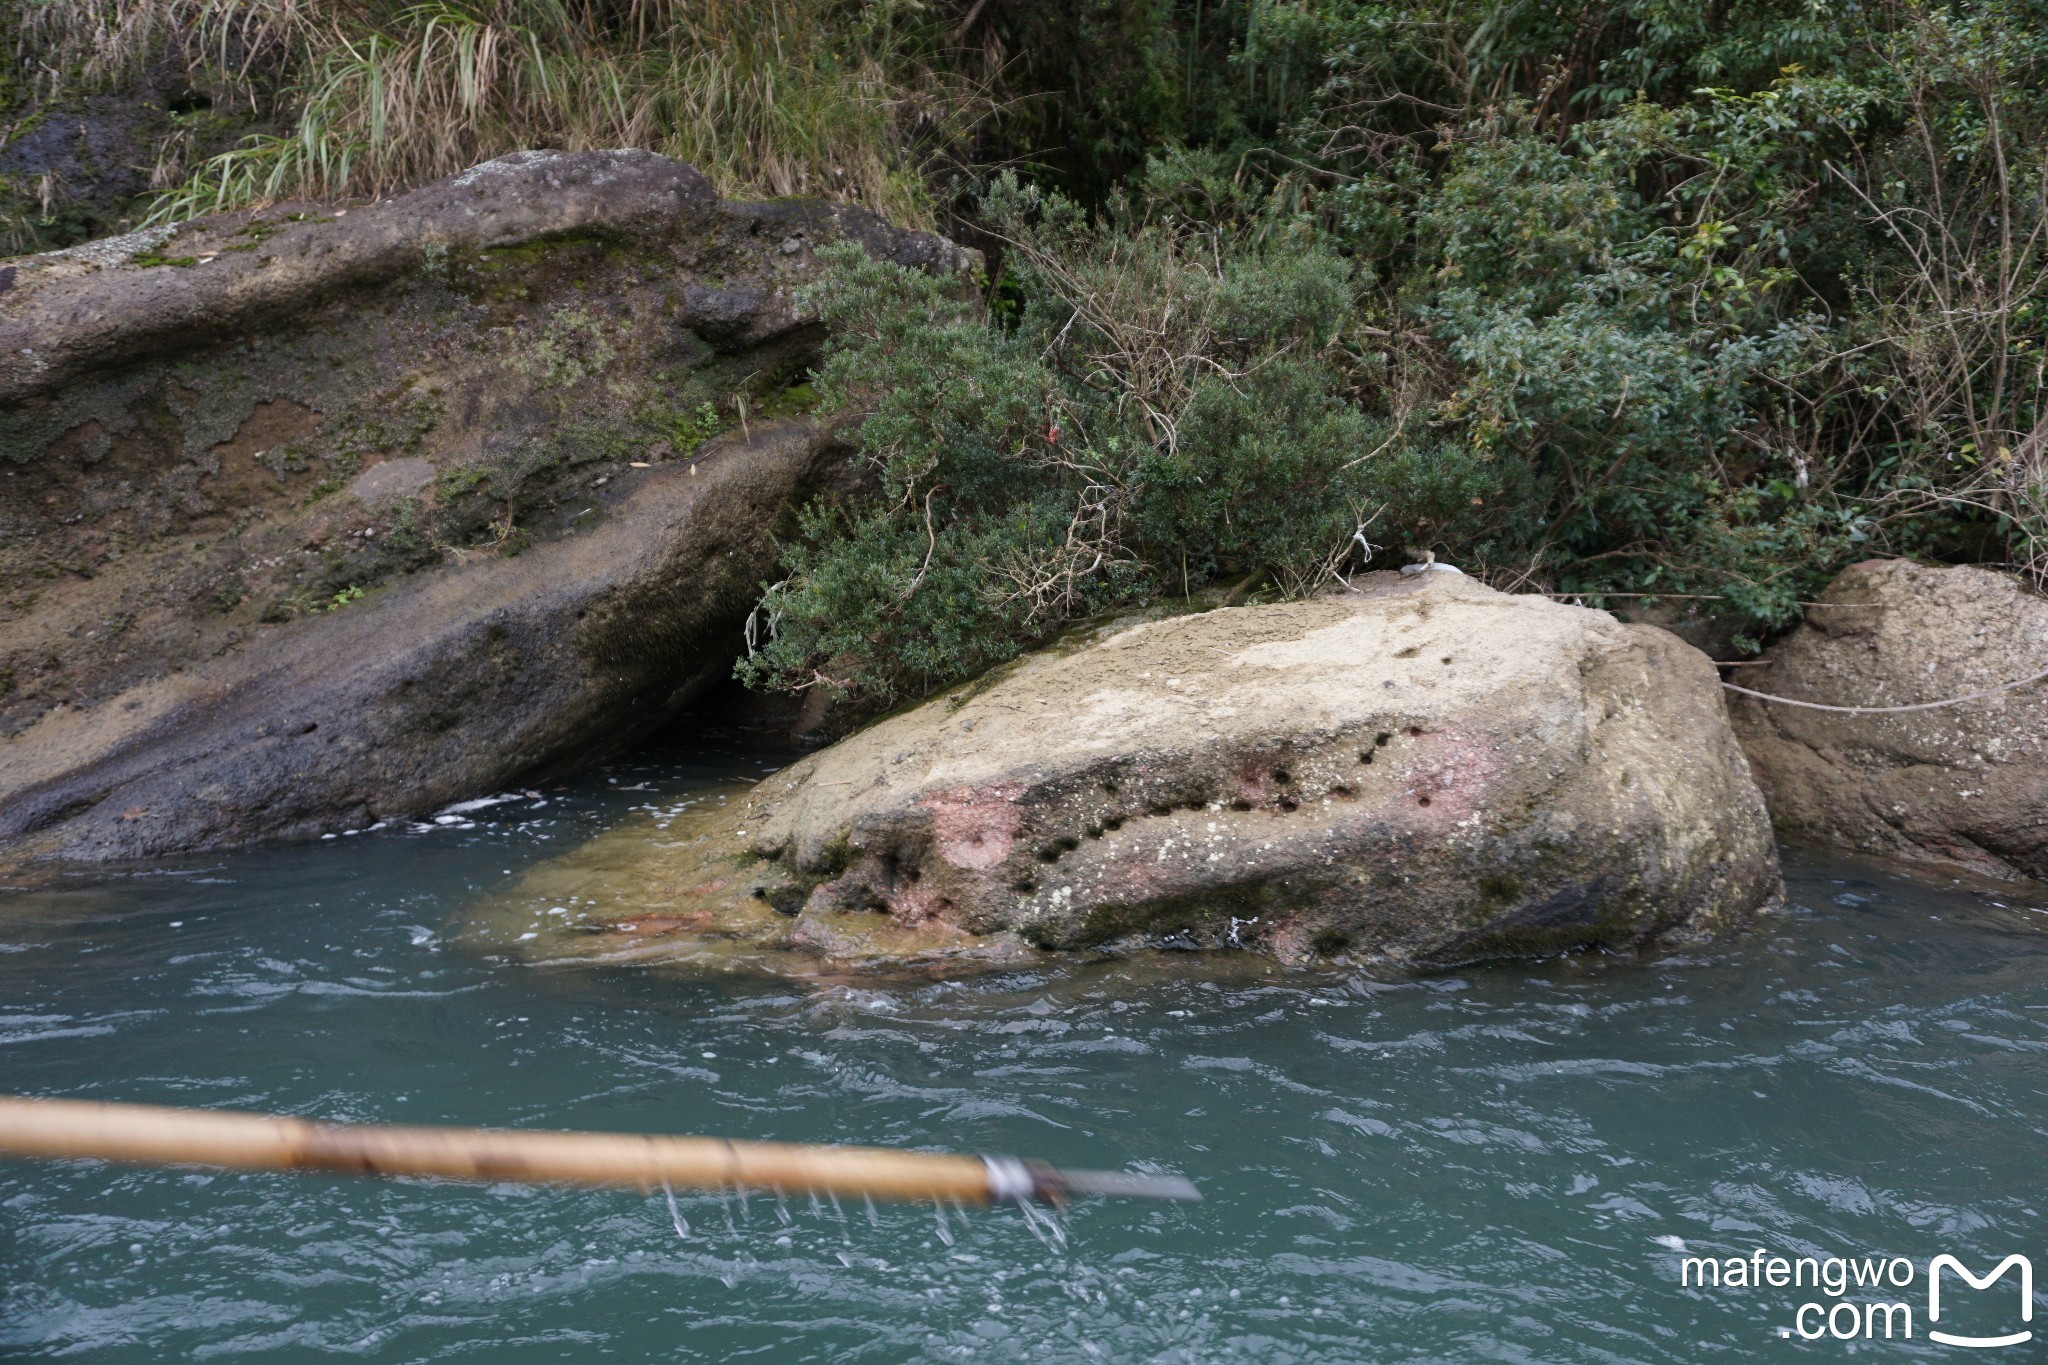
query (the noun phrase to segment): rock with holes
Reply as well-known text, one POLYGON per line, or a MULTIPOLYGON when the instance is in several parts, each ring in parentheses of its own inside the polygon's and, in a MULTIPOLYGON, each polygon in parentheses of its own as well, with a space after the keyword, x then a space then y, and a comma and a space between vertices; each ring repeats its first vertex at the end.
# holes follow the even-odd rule
POLYGON ((1107 626, 813 754, 669 835, 621 831, 542 871, 495 921, 502 938, 546 954, 689 958, 784 967, 933 959, 1018 961, 1051 951, 1146 945, 1251 949, 1283 959, 1436 963, 1693 937, 1745 922, 1781 892, 1775 849, 1761 799, 1730 731, 1711 662, 1664 631, 1536 597, 1504 595, 1462 576, 1370 574, 1345 595, 1107 626))
MULTIPOLYGON (((1913 711, 1846 714, 1733 697, 1731 717, 1776 821, 1790 835, 1861 850, 1961 868, 1987 876, 2048 878, 2048 683, 2037 683, 1951 706, 1913 711)), ((2048 672, 2048 600, 2011 575, 1973 567, 1928 567, 1901 559, 1852 565, 1834 581, 1801 625, 1768 653, 1766 666, 1737 670, 1736 682, 1755 691, 1830 705, 1886 708, 1961 697, 2048 672)))
POLYGON ((829 429, 805 416, 820 326, 799 304, 824 243, 846 240, 905 265, 968 279, 979 257, 930 234, 899 230, 860 210, 816 201, 726 203, 692 167, 641 151, 516 154, 374 205, 277 205, 96 242, 0 266, 0 865, 34 859, 102 861, 343 830, 436 807, 631 740, 728 672, 745 617, 775 561, 776 528, 850 468, 829 429))

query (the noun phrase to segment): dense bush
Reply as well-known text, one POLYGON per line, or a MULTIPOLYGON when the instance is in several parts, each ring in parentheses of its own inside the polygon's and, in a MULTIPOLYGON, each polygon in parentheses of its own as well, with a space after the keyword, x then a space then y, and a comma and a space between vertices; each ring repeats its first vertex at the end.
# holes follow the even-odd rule
POLYGON ((1513 510, 1510 462, 1425 432, 1405 433, 1363 396, 1382 388, 1384 364, 1362 344, 1357 270, 1312 223, 1281 224, 1255 235, 1118 200, 1092 218, 1070 201, 1000 180, 983 203, 990 225, 1005 239, 1016 308, 991 317, 944 282, 840 248, 813 298, 833 336, 817 387, 826 403, 859 416, 858 441, 877 493, 860 507, 814 507, 789 552, 789 575, 763 601, 767 638, 740 667, 746 679, 786 687, 828 686, 867 705, 887 705, 1001 661, 1070 620, 1161 593, 1183 594, 1223 577, 1253 576, 1285 594, 1307 593, 1393 544, 1490 543, 1513 510))
MULTIPOLYGON (((1102 605, 1254 573, 1274 592, 1298 593, 1362 564, 1427 549, 1505 585, 1581 595, 1678 594, 1769 631, 1848 558, 1895 551, 2048 570, 2048 409, 2043 399, 2048 260, 2048 4, 2019 0, 1954 9, 1897 1, 1829 10, 1769 0, 1710 10, 1655 0, 1567 9, 1534 3, 1079 3, 989 18, 985 42, 1062 96, 1023 116, 1068 185, 1097 196, 1088 209, 998 183, 977 210, 1006 263, 997 317, 948 312, 951 347, 900 371, 868 340, 843 339, 833 358, 837 395, 863 414, 867 457, 897 474, 874 507, 811 522, 789 578, 769 595, 786 632, 749 675, 790 686, 823 679, 877 702, 958 676, 1102 605), (824 604, 820 582, 856 583, 855 564, 896 543, 940 544, 950 598, 977 623, 965 649, 924 634, 912 667, 889 630, 821 631, 852 603, 824 604), (941 408, 952 414, 920 447, 906 433, 941 408)), ((833 294, 835 315, 868 337, 887 306, 875 280, 833 294)), ((868 628, 923 612, 913 556, 912 571, 872 600, 868 628)))
POLYGON ((1736 0, 1717 6, 1638 0, 1052 0, 1040 5, 783 0, 755 6, 619 0, 564 7, 547 0, 0 0, 16 59, 7 96, 35 116, 167 52, 219 99, 265 106, 285 131, 165 180, 164 213, 276 194, 383 192, 512 145, 634 143, 705 161, 728 189, 846 193, 987 245, 997 272, 983 304, 954 297, 931 282, 845 257, 817 298, 836 328, 820 389, 858 424, 872 495, 811 510, 762 606, 745 675, 764 685, 831 688, 881 706, 988 666, 1089 612, 1231 578, 1289 594, 1426 549, 1505 586, 1616 600, 1619 594, 1683 595, 1768 632, 1848 558, 1897 552, 2048 570, 2048 1, 1736 0))

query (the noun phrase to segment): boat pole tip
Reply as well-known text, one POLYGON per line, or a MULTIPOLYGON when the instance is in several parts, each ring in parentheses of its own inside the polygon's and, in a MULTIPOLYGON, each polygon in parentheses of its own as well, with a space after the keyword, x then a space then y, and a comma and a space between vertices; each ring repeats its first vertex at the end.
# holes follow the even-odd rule
POLYGON ((1061 1171, 1046 1163, 1003 1156, 983 1156, 988 1175, 990 1201, 994 1203, 1040 1203, 1063 1204, 1072 1196, 1139 1198, 1178 1202, 1201 1202, 1202 1196, 1192 1182, 1180 1176, 1163 1176, 1132 1172, 1090 1171, 1061 1171))
POLYGON ((1190 1180, 1179 1176, 1107 1171, 1069 1171, 1062 1174, 1068 1193, 1106 1197, 1139 1198, 1182 1203, 1202 1203, 1202 1195, 1190 1180))

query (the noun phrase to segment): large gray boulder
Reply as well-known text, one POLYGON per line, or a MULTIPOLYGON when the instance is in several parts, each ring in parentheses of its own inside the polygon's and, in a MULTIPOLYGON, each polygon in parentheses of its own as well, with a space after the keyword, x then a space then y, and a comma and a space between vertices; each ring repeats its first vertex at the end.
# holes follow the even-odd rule
MULTIPOLYGON (((2048 878, 2048 682, 1950 706, 1906 712, 1846 715, 1736 696, 1730 707, 1736 730, 1778 825, 1791 836, 1998 877, 2048 878)), ((2010 574, 1972 567, 1928 567, 1902 559, 1852 565, 1833 582, 1801 625, 1767 654, 1767 666, 1742 669, 1735 681, 1755 691, 1836 706, 1892 707, 1965 696, 2048 671, 2048 601, 2010 574)))
POLYGON ((1435 963, 1702 936, 1746 921, 1781 893, 1776 854, 1763 805, 1729 729, 1711 661, 1665 632, 1540 598, 1503 595, 1458 574, 1366 575, 1349 594, 1282 605, 1230 608, 1103 629, 874 726, 667 830, 625 829, 534 873, 525 889, 486 917, 486 931, 543 957, 670 958, 794 970, 909 961, 1020 961, 1050 951, 1150 945, 1253 949, 1281 959, 1435 963))
POLYGON ((790 512, 850 467, 829 430, 809 418, 804 371, 821 336, 795 298, 830 240, 964 280, 979 258, 940 239, 823 202, 724 203, 692 167, 643 152, 511 155, 390 201, 346 208, 286 204, 0 264, 0 865, 38 859, 104 861, 309 834, 419 811, 630 742, 725 672, 790 512))

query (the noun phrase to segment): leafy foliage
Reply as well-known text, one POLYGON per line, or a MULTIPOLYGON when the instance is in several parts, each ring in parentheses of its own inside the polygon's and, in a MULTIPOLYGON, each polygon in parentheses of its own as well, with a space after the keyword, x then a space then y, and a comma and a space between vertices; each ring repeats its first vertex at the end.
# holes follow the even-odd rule
POLYGON ((1484 527, 1508 475, 1484 454, 1428 440, 1406 441, 1348 396, 1378 370, 1350 336, 1359 316, 1351 266, 1311 229, 1256 239, 1120 203, 1095 220, 1069 201, 1001 180, 984 205, 1008 243, 1020 309, 994 318, 941 282, 843 247, 832 254, 833 273, 812 295, 834 338, 817 384, 824 401, 859 418, 859 446, 876 492, 859 508, 814 507, 788 554, 789 574, 762 603, 769 636, 740 666, 747 680, 789 688, 827 686, 868 706, 884 706, 1000 662, 1071 620, 1226 578, 1255 576, 1290 594, 1310 591, 1374 553, 1374 537, 1464 538, 1484 527))
MULTIPOLYGON (((798 629, 752 677, 789 686, 829 678, 860 696, 896 697, 961 673, 1100 606, 1249 573, 1293 594, 1360 565, 1365 544, 1431 550, 1505 586, 1585 595, 1670 593, 1713 600, 1757 634, 1795 618, 1801 601, 1847 559, 1882 550, 2048 569, 2048 80, 2048 4, 2016 0, 1958 9, 1901 0, 1824 13, 1792 0, 1746 0, 1710 11, 1659 0, 1564 8, 1529 0, 1253 0, 1174 4, 1073 0, 981 20, 984 52, 1015 61, 1059 97, 1004 126, 1064 150, 1045 164, 1089 203, 997 180, 974 213, 1007 265, 996 319, 957 309, 908 369, 864 343, 841 344, 831 363, 869 458, 893 473, 872 509, 912 546, 944 543, 932 560, 982 568, 973 650, 936 647, 903 673, 882 633, 813 640, 798 629)), ((831 556, 869 553, 880 531, 850 538, 817 521, 789 580, 770 595, 792 621, 831 556)), ((907 615, 923 590, 913 573, 893 580, 907 615)))
POLYGON ((815 300, 835 328, 817 393, 855 423, 869 494, 807 514, 741 672, 761 685, 831 688, 882 706, 990 665, 1089 612, 1247 576, 1283 594, 1426 549, 1504 586, 1588 597, 1684 593, 1739 616, 1752 636, 1782 626, 1841 563, 1876 551, 2008 565, 2048 580, 2048 0, 1682 3, 1668 0, 1052 0, 1040 5, 783 0, 754 6, 669 0, 50 0, 6 13, 18 126, 171 51, 220 99, 269 108, 284 131, 208 163, 161 203, 167 214, 285 194, 379 194, 519 145, 645 145, 701 162, 729 190, 838 193, 987 246, 998 271, 985 306, 918 277, 845 256, 815 300))

